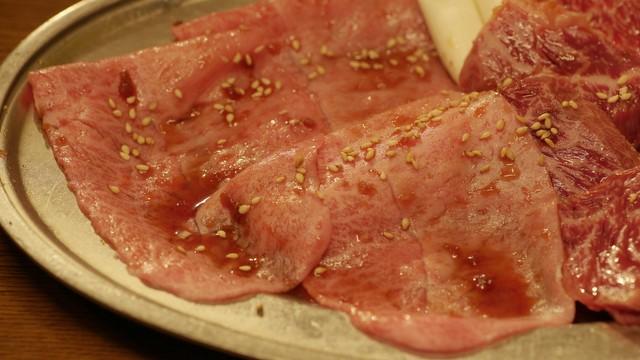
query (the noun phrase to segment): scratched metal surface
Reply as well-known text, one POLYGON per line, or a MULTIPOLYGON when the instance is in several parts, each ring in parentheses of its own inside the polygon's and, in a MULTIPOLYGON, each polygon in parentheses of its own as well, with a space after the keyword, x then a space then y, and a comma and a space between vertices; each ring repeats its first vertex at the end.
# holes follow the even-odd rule
MULTIPOLYGON (((343 314, 282 296, 262 296, 226 305, 195 304, 147 287, 126 272, 124 265, 115 259, 114 252, 95 235, 88 221, 80 212, 36 124, 33 111, 24 100, 25 74, 32 69, 81 60, 94 60, 172 41, 168 28, 174 21, 192 18, 210 11, 219 10, 250 2, 228 0, 154 1, 86 0, 47 22, 26 40, 0 67, 0 148, 7 152, 6 159, 0 158, 0 222, 20 247, 57 278, 117 312, 152 326, 209 346, 248 356, 264 358, 295 358, 333 359, 340 358, 401 359, 424 358, 372 340, 354 329, 343 314), (265 317, 256 317, 255 308, 263 304, 265 317)), ((591 323, 548 329, 541 329, 507 340, 478 352, 461 356, 470 359, 538 359, 542 358, 595 359, 609 358, 624 359, 640 359, 640 328, 604 323, 591 323)))

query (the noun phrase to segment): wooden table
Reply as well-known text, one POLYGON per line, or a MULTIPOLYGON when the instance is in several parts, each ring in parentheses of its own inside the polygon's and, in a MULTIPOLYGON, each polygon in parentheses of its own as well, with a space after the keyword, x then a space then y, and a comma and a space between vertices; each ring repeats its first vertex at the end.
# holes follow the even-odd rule
MULTIPOLYGON (((184 358, 188 359, 221 358, 220 354, 147 328, 117 315, 93 303, 55 280, 30 259, 15 245, 4 231, 0 228, 0 359, 111 359, 184 358)), ((58 12, 77 1, 71 0, 0 0, 0 63, 20 41, 40 24, 58 12)))

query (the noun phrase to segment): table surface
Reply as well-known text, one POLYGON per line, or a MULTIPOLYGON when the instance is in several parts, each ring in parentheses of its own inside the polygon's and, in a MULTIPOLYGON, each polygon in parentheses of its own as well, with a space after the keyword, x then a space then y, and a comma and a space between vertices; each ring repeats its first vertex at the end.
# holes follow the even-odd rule
MULTIPOLYGON (((93 303, 56 280, 43 270, 19 249, 4 231, 0 228, 0 359, 111 359, 186 358, 190 359, 211 358, 221 358, 220 354, 145 327, 122 317, 93 303)), ((34 29, 53 15, 76 2, 72 0, 0 0, 0 62, 34 29)))

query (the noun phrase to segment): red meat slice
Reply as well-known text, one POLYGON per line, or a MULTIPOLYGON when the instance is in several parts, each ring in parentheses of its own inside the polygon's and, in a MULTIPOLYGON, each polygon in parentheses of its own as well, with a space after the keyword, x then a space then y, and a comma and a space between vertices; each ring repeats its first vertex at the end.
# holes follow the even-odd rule
MULTIPOLYGON (((43 120, 43 128, 58 163, 64 172, 81 209, 91 221, 97 233, 113 247, 131 272, 151 286, 169 291, 186 298, 201 301, 219 301, 259 292, 282 292, 296 285, 323 252, 322 242, 306 246, 296 253, 273 245, 267 237, 240 250, 250 255, 257 251, 266 259, 288 259, 288 268, 263 266, 263 272, 271 274, 268 278, 248 277, 228 270, 226 264, 219 263, 209 249, 202 249, 193 218, 196 205, 216 190, 218 183, 240 171, 257 160, 327 130, 326 119, 305 89, 305 78, 292 69, 289 56, 284 56, 269 42, 273 35, 266 27, 262 32, 235 32, 142 51, 133 55, 98 62, 67 65, 32 73, 30 77, 36 108, 43 120), (251 83, 257 80, 264 89, 272 89, 269 96, 253 97, 251 83), (251 54, 250 65, 245 56, 238 65, 232 60, 237 53, 251 54), (265 52, 254 54, 253 48, 266 44, 265 52)), ((308 242, 322 240, 322 235, 308 237, 308 242)), ((306 231, 319 235, 325 230, 319 228, 306 231)))
POLYGON ((597 104, 608 113, 616 126, 634 145, 640 145, 640 103, 636 94, 640 84, 638 68, 640 61, 636 48, 632 50, 628 47, 618 46, 604 33, 594 29, 588 21, 593 18, 587 14, 570 11, 553 0, 536 2, 520 0, 511 0, 505 2, 478 36, 461 72, 460 83, 464 90, 496 89, 514 80, 537 74, 570 76, 575 88, 583 90, 577 94, 580 98, 597 104))
POLYGON ((585 193, 574 196, 562 203, 560 210, 562 214, 562 231, 567 259, 564 268, 564 281, 565 287, 572 297, 596 310, 608 310, 620 323, 639 323, 638 311, 640 310, 640 292, 637 285, 640 279, 640 168, 633 168, 610 177, 585 193))
MULTIPOLYGON (((281 40, 298 68, 305 73, 309 81, 309 88, 315 95, 334 129, 445 89, 453 89, 454 85, 440 63, 416 2, 412 0, 386 1, 354 1, 275 0, 260 2, 260 12, 271 14, 275 10, 286 29, 281 36, 281 40)), ((177 39, 216 32, 228 16, 223 13, 208 15, 173 28, 177 39)), ((263 24, 252 19, 265 16, 255 15, 242 24, 249 31, 259 30, 263 24)))
POLYGON ((573 303, 562 290, 560 272, 563 256, 557 219, 556 197, 544 167, 537 164, 540 153, 530 136, 516 136, 515 109, 494 93, 479 96, 471 95, 444 103, 442 108, 426 105, 420 101, 370 119, 373 124, 392 118, 396 127, 386 130, 345 130, 328 136, 318 151, 318 169, 326 173, 320 190, 332 222, 331 243, 320 265, 304 283, 304 287, 318 303, 341 310, 351 315, 353 323, 368 334, 388 342, 420 351, 447 352, 473 349, 509 335, 540 326, 569 323, 573 316, 573 303))

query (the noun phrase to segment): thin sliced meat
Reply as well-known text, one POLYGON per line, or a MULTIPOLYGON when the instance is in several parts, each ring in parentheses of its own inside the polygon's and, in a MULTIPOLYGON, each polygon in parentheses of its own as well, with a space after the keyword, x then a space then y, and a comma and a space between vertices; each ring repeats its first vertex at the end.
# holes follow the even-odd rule
POLYGON ((304 87, 306 78, 292 70, 290 57, 281 55, 275 48, 237 62, 229 61, 239 52, 246 54, 259 45, 268 44, 273 35, 267 28, 260 32, 233 32, 147 50, 128 56, 96 62, 67 65, 32 73, 30 77, 36 108, 43 120, 43 129, 81 209, 91 221, 97 233, 113 247, 131 272, 150 286, 170 291, 182 297, 200 301, 220 301, 261 292, 282 292, 299 283, 323 251, 322 243, 310 245, 322 236, 310 236, 306 247, 293 252, 263 239, 241 249, 248 253, 259 252, 265 259, 289 259, 288 267, 264 267, 271 275, 264 278, 240 276, 214 260, 197 240, 197 225, 193 219, 196 205, 216 190, 218 183, 242 170, 255 161, 327 130, 326 119, 304 87), (254 97, 251 85, 257 78, 264 89, 271 89, 269 96, 254 97))
POLYGON ((538 143, 545 157, 544 162, 556 191, 562 198, 584 192, 618 171, 640 165, 640 156, 609 120, 608 115, 595 104, 579 99, 579 92, 568 77, 539 75, 515 82, 501 91, 502 95, 517 108, 521 124, 538 139, 538 143), (573 106, 568 105, 567 101, 574 101, 573 106))
POLYGON ((374 337, 415 350, 431 352, 449 352, 473 349, 515 333, 541 326, 568 323, 573 318, 573 303, 562 290, 560 269, 563 257, 554 192, 544 168, 536 163, 540 153, 530 136, 516 136, 515 109, 494 93, 479 96, 471 95, 426 109, 420 101, 380 116, 395 119, 396 128, 356 134, 344 131, 329 135, 318 151, 318 169, 327 173, 320 189, 332 221, 331 243, 320 265, 304 283, 306 290, 320 304, 347 312, 356 326, 374 337))
POLYGON ((618 129, 635 145, 640 144, 640 103, 635 93, 640 85, 639 69, 640 63, 637 52, 624 47, 618 47, 603 33, 592 28, 588 14, 570 11, 555 1, 544 1, 508 0, 500 8, 475 41, 460 76, 461 87, 466 90, 496 89, 519 79, 538 74, 569 76, 576 89, 581 90, 573 100, 581 99, 597 104, 607 112, 618 129))
MULTIPOLYGON (((338 128, 436 92, 455 87, 438 60, 418 6, 414 0, 385 1, 381 0, 363 2, 353 1, 274 0, 262 3, 264 7, 275 8, 286 28, 280 38, 296 65, 308 78, 310 91, 317 95, 320 106, 327 116, 332 128, 338 128)), ((214 32, 224 20, 224 15, 213 14, 181 25, 173 31, 178 39, 214 32)), ((249 21, 244 25, 247 31, 255 31, 263 25, 249 21)))
POLYGON ((567 256, 564 268, 564 285, 571 296, 595 310, 608 310, 620 323, 639 323, 640 293, 638 286, 640 279, 640 168, 634 168, 609 177, 605 181, 586 192, 572 197, 563 202, 560 208, 562 215, 562 230, 567 256))

